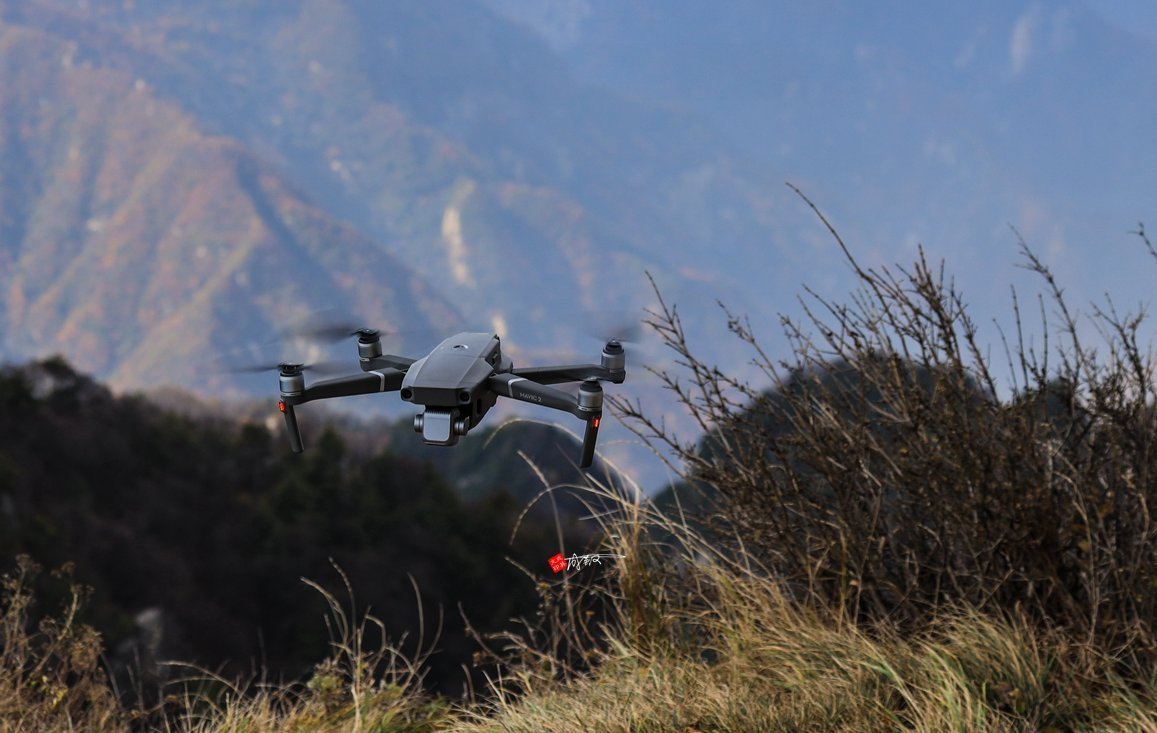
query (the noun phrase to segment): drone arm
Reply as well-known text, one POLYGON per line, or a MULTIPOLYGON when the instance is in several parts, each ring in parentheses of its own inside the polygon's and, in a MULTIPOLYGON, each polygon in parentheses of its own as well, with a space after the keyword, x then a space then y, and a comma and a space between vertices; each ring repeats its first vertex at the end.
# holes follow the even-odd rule
POLYGON ((587 468, 592 464, 598 431, 602 416, 602 388, 596 377, 584 381, 577 398, 546 385, 536 383, 526 377, 508 373, 491 375, 488 386, 491 390, 518 400, 569 412, 586 422, 579 468, 587 468))
POLYGON ((315 383, 304 390, 293 402, 299 404, 320 399, 368 394, 398 390, 405 376, 405 372, 390 368, 385 368, 380 370, 368 371, 363 374, 338 378, 315 383))
POLYGON ((564 392, 531 380, 530 378, 511 373, 493 374, 489 379, 488 386, 490 390, 502 396, 525 402, 568 412, 582 419, 586 419, 586 411, 581 411, 575 398, 564 392))
POLYGON ((416 361, 410 358, 393 355, 380 355, 373 357, 360 360, 362 370, 366 372, 377 371, 381 371, 391 369, 404 371, 416 361))
POLYGON ((406 372, 393 369, 368 371, 364 374, 345 377, 319 382, 305 389, 300 370, 293 372, 282 371, 282 391, 279 409, 284 417, 292 451, 296 453, 304 452, 294 406, 319 399, 375 393, 399 389, 406 372))
POLYGON ((579 364, 573 365, 517 368, 512 370, 512 374, 534 381, 542 385, 581 381, 592 377, 618 384, 622 383, 625 379, 625 369, 612 370, 593 364, 579 364))

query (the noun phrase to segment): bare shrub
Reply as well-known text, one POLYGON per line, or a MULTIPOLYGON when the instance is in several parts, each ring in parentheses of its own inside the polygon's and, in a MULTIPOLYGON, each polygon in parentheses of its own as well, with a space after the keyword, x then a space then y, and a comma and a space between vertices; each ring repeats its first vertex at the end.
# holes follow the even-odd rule
POLYGON ((77 620, 86 594, 82 587, 71 582, 70 569, 64 568, 54 573, 54 577, 68 586, 66 599, 58 614, 53 615, 36 613, 33 586, 41 569, 27 557, 18 557, 16 569, 0 578, 0 730, 59 730, 98 731, 122 728, 128 718, 121 709, 100 663, 101 641, 96 631, 77 620), (33 619, 39 616, 41 620, 33 626, 33 619))
MULTIPOLYGON (((816 208, 861 284, 847 303, 830 302, 808 289, 802 322, 782 320, 794 358, 776 362, 760 346, 749 322, 724 308, 730 331, 748 345, 771 390, 731 377, 690 351, 676 305, 661 302, 648 321, 676 356, 680 369, 657 373, 708 436, 694 445, 685 443, 636 405, 620 399, 614 404, 641 437, 675 458, 674 467, 689 485, 715 499, 719 533, 760 560, 804 602, 837 610, 851 619, 887 620, 912 629, 936 607, 955 606, 1022 613, 1139 661, 1157 650, 1157 538, 1148 505, 1156 487, 1152 356, 1137 343, 1143 314, 1119 315, 1110 301, 1091 318, 1103 339, 1103 352, 1088 347, 1051 271, 1018 236, 1026 267, 1042 276, 1059 319, 1059 345, 1049 346, 1050 325, 1042 297, 1040 311, 1046 341, 1040 351, 1026 343, 1014 291, 1015 339, 1005 345, 1012 397, 998 399, 997 380, 958 289, 920 255, 911 268, 864 268, 816 208)), ((1157 258, 1142 228, 1139 236, 1157 258)))

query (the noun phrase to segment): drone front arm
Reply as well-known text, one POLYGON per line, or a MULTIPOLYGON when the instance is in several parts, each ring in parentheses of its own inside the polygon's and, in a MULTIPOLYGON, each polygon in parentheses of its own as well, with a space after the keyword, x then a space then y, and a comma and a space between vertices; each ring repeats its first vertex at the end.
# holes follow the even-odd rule
POLYGON ((362 368, 365 372, 378 371, 390 369, 400 370, 404 371, 415 362, 415 359, 387 354, 359 360, 362 368))
POLYGON ((279 408, 284 417, 292 451, 296 453, 304 452, 295 412, 294 406, 320 399, 368 394, 396 390, 400 388, 405 372, 394 369, 385 369, 319 382, 306 388, 302 388, 303 380, 299 366, 293 365, 294 371, 282 371, 282 391, 279 408))
POLYGON ((399 390, 406 373, 396 369, 386 368, 381 370, 369 371, 359 375, 355 375, 317 382, 296 395, 286 395, 284 399, 292 404, 300 404, 316 400, 399 390))

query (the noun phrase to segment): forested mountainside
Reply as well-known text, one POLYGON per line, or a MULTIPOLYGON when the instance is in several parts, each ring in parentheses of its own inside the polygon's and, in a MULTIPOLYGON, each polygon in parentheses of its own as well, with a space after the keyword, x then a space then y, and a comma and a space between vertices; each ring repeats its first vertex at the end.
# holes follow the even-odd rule
MULTIPOLYGON (((550 510, 532 511, 512 539, 512 531, 536 479, 515 454, 496 440, 494 451, 473 450, 474 464, 443 475, 429 462, 351 433, 349 439, 312 421, 305 455, 290 454, 280 424, 209 417, 181 416, 139 397, 118 397, 59 359, 0 371, 0 557, 7 571, 19 553, 50 569, 73 562, 77 579, 93 589, 87 617, 102 633, 118 665, 143 636, 136 618, 160 619, 162 634, 154 655, 244 674, 263 668, 271 678, 295 679, 328 653, 325 600, 300 580, 312 579, 345 601, 345 588, 331 562, 348 575, 360 612, 370 608, 396 638, 419 627, 412 579, 419 588, 428 632, 444 617, 428 683, 447 691, 457 690, 475 647, 466 636, 459 607, 479 632, 497 631, 536 608, 535 580, 553 576, 545 560, 560 550, 581 551, 596 533, 589 521, 580 521, 574 500, 560 502, 561 540, 550 510), (479 472, 487 481, 461 492, 450 485, 479 472)), ((558 438, 539 426, 525 427, 517 447, 544 457, 558 438)), ((578 476, 563 465, 546 468, 559 479, 578 476)), ((462 443, 486 441, 483 432, 462 443)))

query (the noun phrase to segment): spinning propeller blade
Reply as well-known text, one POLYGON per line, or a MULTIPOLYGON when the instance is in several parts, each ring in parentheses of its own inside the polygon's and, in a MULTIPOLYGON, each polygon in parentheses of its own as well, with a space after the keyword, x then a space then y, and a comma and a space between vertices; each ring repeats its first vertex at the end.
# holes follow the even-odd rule
POLYGON ((310 313, 290 324, 276 330, 274 336, 278 341, 293 340, 300 340, 331 344, 340 342, 354 335, 361 326, 347 316, 339 316, 336 309, 326 309, 321 311, 310 313))
POLYGON ((613 339, 625 344, 639 343, 646 334, 643 322, 643 310, 624 310, 602 309, 581 312, 578 317, 580 329, 583 333, 604 343, 613 339))
MULTIPOLYGON (((299 365, 302 372, 311 372, 317 375, 334 375, 353 371, 353 367, 350 362, 327 361, 299 365)), ((257 373, 275 371, 279 371, 282 364, 286 362, 245 365, 225 370, 232 373, 257 373)))

